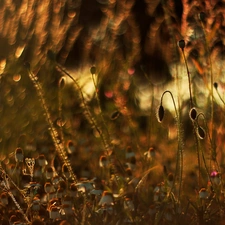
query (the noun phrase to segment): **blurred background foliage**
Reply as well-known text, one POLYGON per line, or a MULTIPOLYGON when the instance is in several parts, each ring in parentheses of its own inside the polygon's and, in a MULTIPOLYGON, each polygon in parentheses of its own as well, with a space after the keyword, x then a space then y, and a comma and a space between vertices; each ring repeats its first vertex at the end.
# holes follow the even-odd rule
MULTIPOLYGON (((223 64, 224 50, 224 13, 225 5, 224 1, 164 0, 49 0, 42 1, 30 0, 1 0, 0 5, 0 146, 1 152, 12 152, 19 145, 29 149, 36 148, 40 151, 50 140, 44 114, 35 89, 24 66, 24 62, 29 62, 32 70, 43 87, 52 118, 56 126, 61 118, 59 114, 60 95, 62 99, 63 132, 66 141, 72 139, 77 147, 88 152, 102 149, 98 135, 88 123, 83 112, 78 95, 73 83, 66 78, 66 86, 61 90, 59 86, 59 81, 64 74, 56 69, 55 62, 47 57, 49 51, 53 52, 57 62, 66 68, 80 83, 91 111, 100 125, 98 108, 96 106, 97 101, 93 92, 93 85, 85 86, 91 79, 90 67, 94 65, 97 69, 96 78, 98 85, 98 92, 104 116, 111 133, 112 143, 121 149, 125 149, 127 145, 137 145, 146 150, 150 145, 158 145, 164 137, 173 139, 174 117, 168 112, 164 128, 158 125, 155 116, 155 111, 159 102, 159 97, 166 88, 172 86, 174 91, 175 78, 180 82, 186 77, 184 64, 176 42, 183 38, 186 43, 185 51, 191 71, 196 102, 197 107, 208 107, 206 87, 209 81, 209 64, 206 57, 210 54, 214 69, 214 79, 219 82, 221 88, 225 84, 223 64), (204 30, 199 19, 199 12, 204 12, 204 30), (120 115, 115 121, 112 114, 118 111, 120 115), (208 51, 205 49, 208 42, 208 51)), ((182 83, 180 89, 180 93, 173 93, 179 97, 184 111, 188 100, 187 87, 183 88, 182 83)), ((218 106, 219 118, 223 117, 218 106)), ((187 123, 185 132, 189 133, 187 123)), ((223 123, 218 129, 223 130, 223 123)))

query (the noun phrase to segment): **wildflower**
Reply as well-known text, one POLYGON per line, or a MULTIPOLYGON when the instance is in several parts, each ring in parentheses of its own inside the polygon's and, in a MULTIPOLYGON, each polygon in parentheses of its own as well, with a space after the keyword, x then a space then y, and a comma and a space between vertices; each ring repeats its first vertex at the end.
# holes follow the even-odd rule
POLYGON ((100 200, 99 203, 100 206, 105 206, 114 205, 114 201, 112 193, 108 191, 104 191, 100 200))
POLYGON ((156 152, 155 154, 155 149, 152 147, 150 147, 147 152, 144 153, 144 155, 147 159, 151 161, 152 160, 155 158, 156 152))
POLYGON ((157 209, 156 205, 152 204, 154 205, 150 205, 148 212, 149 215, 152 216, 156 214, 157 210, 157 209))
POLYGON ((68 205, 72 205, 71 196, 69 195, 64 195, 64 196, 61 201, 62 203, 63 204, 68 205))
POLYGON ((39 168, 41 167, 35 167, 34 170, 34 177, 37 178, 41 178, 43 174, 41 169, 39 168))
POLYGON ((23 150, 21 148, 17 148, 15 151, 15 161, 18 162, 23 162, 24 158, 23 150))
POLYGON ((160 201, 164 199, 166 195, 166 191, 165 187, 164 182, 162 182, 158 184, 157 185, 154 189, 153 191, 154 195, 153 198, 155 202, 160 201))
POLYGON ((53 191, 54 189, 53 185, 49 182, 46 182, 44 186, 44 190, 46 194, 47 192, 47 194, 53 191))
POLYGON ((40 154, 37 160, 39 165, 39 166, 43 167, 47 165, 48 164, 44 154, 40 154))
POLYGON ((93 182, 91 181, 83 181, 76 184, 76 186, 78 191, 81 192, 90 192, 94 187, 93 186, 93 182))
POLYGON ((54 175, 54 171, 53 167, 49 166, 50 167, 47 167, 45 174, 46 175, 46 179, 52 179, 54 175))
POLYGON ((174 221, 173 220, 173 215, 174 213, 172 209, 168 208, 168 210, 167 208, 164 214, 165 219, 170 222, 174 221))
POLYGON ((221 180, 220 173, 216 171, 213 171, 213 173, 212 171, 210 175, 212 183, 217 186, 221 184, 221 180))
POLYGON ((55 206, 51 206, 49 210, 49 215, 50 219, 57 220, 55 219, 60 219, 61 217, 60 213, 59 212, 59 208, 55 206))
POLYGON ((40 209, 40 198, 39 200, 36 196, 33 200, 31 208, 33 211, 39 211, 40 209))
POLYGON ((199 198, 202 199, 207 199, 209 195, 208 190, 207 192, 206 188, 201 188, 199 192, 199 198))
POLYGON ((0 198, 0 202, 3 203, 1 204, 5 206, 8 205, 9 201, 8 198, 8 194, 6 192, 2 192, 4 193, 1 193, 0 198))
POLYGON ((102 168, 106 168, 108 165, 109 164, 107 159, 106 156, 104 156, 104 155, 100 157, 99 162, 99 166, 102 168))
POLYGON ((127 181, 130 181, 132 179, 133 175, 132 169, 130 168, 126 168, 125 173, 126 171, 126 177, 127 181))
POLYGON ((64 204, 62 204, 60 211, 61 215, 63 215, 72 216, 74 212, 73 207, 72 209, 72 205, 64 204))
POLYGON ((103 206, 97 210, 97 214, 98 213, 102 215, 103 214, 104 215, 108 215, 106 214, 112 215, 114 210, 113 211, 113 207, 111 206, 103 206))
POLYGON ((103 192, 103 191, 99 189, 100 190, 96 189, 94 189, 90 191, 90 194, 97 196, 101 196, 103 192))
POLYGON ((58 198, 62 198, 66 193, 65 189, 62 189, 60 186, 57 190, 57 196, 58 198))
POLYGON ((124 203, 124 209, 130 211, 134 211, 135 210, 133 202, 130 198, 125 198, 124 203))
POLYGON ((136 169, 136 158, 135 157, 131 157, 131 159, 130 157, 128 162, 126 162, 125 166, 126 164, 127 168, 130 168, 132 171, 136 169))
POLYGON ((125 155, 126 159, 131 159, 129 158, 135 157, 135 154, 132 150, 131 146, 128 146, 126 149, 126 157, 125 155))
POLYGON ((52 183, 55 187, 57 187, 61 180, 64 180, 59 176, 57 175, 55 176, 51 179, 52 183))
POLYGON ((57 196, 57 192, 55 191, 51 191, 53 192, 48 193, 48 199, 51 200, 56 198, 57 196))

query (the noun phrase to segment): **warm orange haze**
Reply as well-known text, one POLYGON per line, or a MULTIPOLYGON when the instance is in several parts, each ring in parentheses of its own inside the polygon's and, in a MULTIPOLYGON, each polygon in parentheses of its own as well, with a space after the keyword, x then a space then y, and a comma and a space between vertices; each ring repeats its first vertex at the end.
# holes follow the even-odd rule
POLYGON ((224 116, 225 112, 224 90, 225 84, 224 61, 225 25, 225 0, 202 1, 192 0, 49 0, 42 1, 31 0, 0 0, 0 213, 0 224, 7 225, 21 224, 90 225, 123 225, 127 224, 144 225, 221 225, 225 223, 225 185, 225 156, 224 152, 225 130, 224 116))

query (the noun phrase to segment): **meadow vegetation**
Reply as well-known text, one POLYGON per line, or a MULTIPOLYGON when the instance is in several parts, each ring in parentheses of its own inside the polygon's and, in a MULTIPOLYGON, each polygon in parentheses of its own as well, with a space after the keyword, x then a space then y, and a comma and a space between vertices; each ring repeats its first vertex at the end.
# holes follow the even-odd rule
POLYGON ((224 119, 225 111, 224 92, 225 78, 223 65, 224 59, 225 24, 224 20, 225 4, 223 0, 206 1, 190 0, 169 1, 133 0, 98 0, 90 2, 86 0, 47 0, 43 1, 29 0, 1 0, 0 5, 0 181, 0 224, 7 225, 22 224, 97 225, 123 225, 127 224, 156 225, 205 225, 224 224, 225 220, 225 171, 224 153, 225 127, 224 119))

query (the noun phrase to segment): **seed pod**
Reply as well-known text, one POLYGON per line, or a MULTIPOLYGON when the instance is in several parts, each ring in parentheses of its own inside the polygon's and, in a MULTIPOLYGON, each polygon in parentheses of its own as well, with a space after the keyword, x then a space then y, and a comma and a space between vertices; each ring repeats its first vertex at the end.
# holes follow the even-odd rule
POLYGON ((204 12, 200 12, 198 16, 199 16, 200 21, 205 22, 206 16, 206 15, 204 12))
POLYGON ((119 111, 114 111, 116 112, 113 112, 110 118, 111 120, 115 120, 119 117, 120 113, 119 111))
POLYGON ((161 104, 158 109, 157 116, 159 122, 161 123, 164 117, 164 108, 161 104))
POLYGON ((198 136, 200 139, 204 139, 206 135, 205 134, 205 130, 200 126, 198 126, 197 131, 198 136))
POLYGON ((179 42, 178 40, 178 47, 182 49, 182 51, 185 47, 185 41, 184 40, 180 40, 179 42))
POLYGON ((92 75, 96 74, 96 67, 94 66, 92 66, 90 70, 90 71, 92 75))
POLYGON ((44 154, 40 154, 37 161, 38 161, 39 166, 44 167, 48 164, 44 154))
POLYGON ((217 82, 213 82, 215 83, 213 84, 215 89, 219 88, 218 87, 218 83, 217 82))
POLYGON ((189 113, 189 117, 190 115, 191 120, 195 120, 197 117, 197 111, 194 107, 192 108, 191 109, 189 113))

